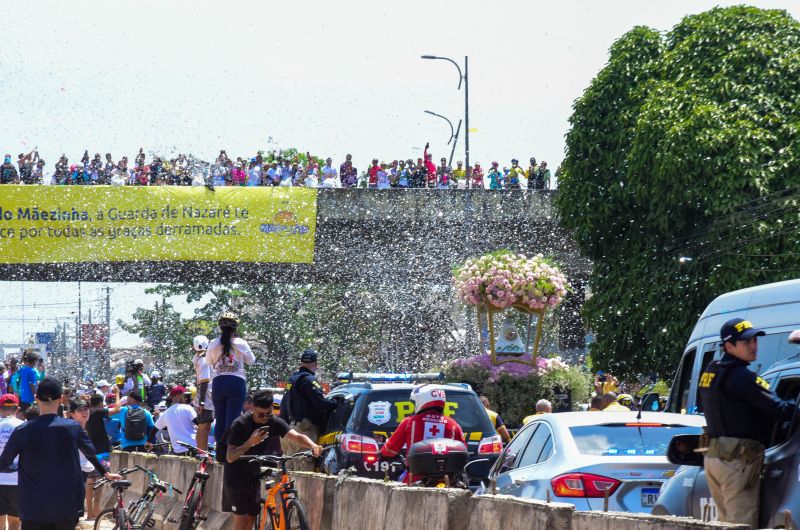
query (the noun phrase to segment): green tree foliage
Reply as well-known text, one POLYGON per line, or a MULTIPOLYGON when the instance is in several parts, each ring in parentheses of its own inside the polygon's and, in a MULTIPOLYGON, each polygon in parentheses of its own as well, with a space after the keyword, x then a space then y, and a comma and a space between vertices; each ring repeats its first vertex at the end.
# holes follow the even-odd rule
POLYGON ((183 319, 171 304, 162 299, 161 303, 155 302, 153 309, 137 308, 130 322, 118 321, 120 327, 125 331, 139 335, 144 339, 148 345, 144 354, 151 359, 153 364, 145 369, 155 368, 163 374, 172 374, 173 381, 189 382, 193 380, 194 374, 191 363, 192 357, 192 340, 195 335, 208 331, 209 327, 202 322, 183 319))
POLYGON ((586 321, 597 337, 591 353, 594 365, 625 375, 656 372, 671 377, 693 325, 703 308, 715 297, 730 290, 791 278, 798 269, 798 211, 800 104, 800 24, 782 11, 733 6, 686 17, 666 35, 644 27, 633 28, 611 47, 609 62, 575 103, 556 203, 563 222, 573 230, 582 251, 593 260, 592 295, 584 307, 586 321))
MULTIPOLYGON (((268 284, 224 286, 205 284, 175 284, 159 286, 150 291, 167 296, 184 296, 188 302, 203 302, 192 319, 173 324, 173 329, 186 330, 202 329, 209 338, 217 337, 216 320, 224 311, 233 310, 240 316, 239 334, 248 341, 256 354, 256 363, 248 368, 250 381, 257 386, 271 386, 287 377, 298 365, 300 351, 311 346, 320 352, 320 366, 327 376, 343 371, 427 371, 463 352, 454 332, 458 326, 451 319, 453 304, 450 290, 433 288, 428 285, 381 285, 364 286, 266 283, 268 284)), ((190 345, 194 332, 186 331, 184 340, 190 345)), ((143 333, 148 333, 150 328, 141 327, 143 333)), ((133 318, 139 320, 141 308, 133 318)), ((188 360, 192 354, 187 348, 188 360)))

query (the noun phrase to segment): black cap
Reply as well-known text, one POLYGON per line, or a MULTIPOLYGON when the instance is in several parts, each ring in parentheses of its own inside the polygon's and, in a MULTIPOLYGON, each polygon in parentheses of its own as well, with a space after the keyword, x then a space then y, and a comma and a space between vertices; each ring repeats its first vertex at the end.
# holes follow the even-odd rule
POLYGON ((36 397, 41 401, 54 401, 60 399, 63 393, 63 387, 61 382, 57 379, 50 377, 45 377, 38 384, 36 392, 36 397))
POLYGON ((308 363, 317 362, 318 357, 318 353, 313 349, 310 348, 303 351, 299 360, 303 363, 308 363))
POLYGON ((755 328, 751 322, 740 318, 736 318, 728 321, 723 325, 720 331, 720 337, 723 342, 734 342, 742 340, 747 340, 755 336, 765 336, 765 331, 755 328))
POLYGON ((90 408, 88 404, 84 401, 79 399, 71 399, 69 405, 69 412, 73 413, 80 409, 86 409, 90 408))

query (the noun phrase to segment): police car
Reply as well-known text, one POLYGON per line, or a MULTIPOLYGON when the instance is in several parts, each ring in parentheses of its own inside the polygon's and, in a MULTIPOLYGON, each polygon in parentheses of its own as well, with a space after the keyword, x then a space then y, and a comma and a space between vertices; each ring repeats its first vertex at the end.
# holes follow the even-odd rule
MULTIPOLYGON (((394 462, 379 458, 380 449, 404 418, 414 413, 414 404, 410 398, 411 391, 419 384, 442 381, 444 374, 382 374, 342 373, 337 376, 341 384, 333 389, 327 396, 338 402, 318 443, 326 449, 322 465, 323 471, 336 475, 341 470, 347 470, 359 476, 397 480, 404 469, 399 459, 394 462)), ((471 459, 488 459, 491 465, 502 450, 502 443, 476 393, 466 384, 440 383, 446 392, 445 414, 454 418, 459 424, 464 432, 471 459)))

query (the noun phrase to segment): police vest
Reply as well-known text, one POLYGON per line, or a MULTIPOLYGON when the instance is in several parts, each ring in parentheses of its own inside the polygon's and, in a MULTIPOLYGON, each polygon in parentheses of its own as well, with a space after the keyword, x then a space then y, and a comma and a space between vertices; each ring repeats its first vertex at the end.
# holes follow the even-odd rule
MULTIPOLYGON (((723 436, 759 440, 762 444, 768 445, 772 436, 775 423, 761 414, 747 402, 739 399, 734 395, 726 395, 724 391, 726 377, 731 376, 731 372, 739 370, 748 370, 745 365, 727 366, 719 361, 712 361, 701 375, 699 383, 700 401, 707 425, 707 433, 712 439, 723 436)), ((762 384, 756 376, 752 374, 753 380, 751 384, 762 384)))
MULTIPOLYGON (((288 418, 283 418, 288 422, 298 422, 307 417, 308 406, 306 398, 299 390, 298 385, 302 383, 306 377, 314 377, 314 375, 308 372, 296 372, 289 377, 286 387, 286 393, 282 401, 282 405, 285 405, 285 410, 288 414, 288 418)), ((283 407, 281 413, 284 414, 283 407)))

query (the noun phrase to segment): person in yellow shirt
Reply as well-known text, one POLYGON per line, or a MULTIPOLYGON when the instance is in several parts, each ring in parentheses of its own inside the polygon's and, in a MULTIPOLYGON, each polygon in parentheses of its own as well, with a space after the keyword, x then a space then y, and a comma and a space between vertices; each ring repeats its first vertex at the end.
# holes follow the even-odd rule
POLYGON ((527 416, 523 420, 523 425, 524 425, 535 419, 535 416, 550 413, 552 413, 552 405, 548 400, 544 399, 540 399, 536 404, 536 410, 535 414, 527 416))
POLYGON ((506 443, 510 441, 511 437, 501 417, 497 412, 490 410, 489 405, 489 399, 485 396, 480 396, 480 399, 496 431, 501 437, 502 441, 506 443))
POLYGON ((452 172, 452 176, 454 181, 457 188, 463 189, 468 187, 466 170, 463 166, 463 162, 458 160, 457 166, 452 172))
POLYGON ((616 393, 612 392, 607 393, 603 394, 602 401, 603 411, 630 411, 630 408, 626 407, 622 405, 617 402, 617 397, 616 393))
POLYGON ((599 370, 595 376, 594 385, 596 395, 602 395, 611 392, 617 393, 619 389, 618 385, 619 383, 617 378, 611 374, 599 370))

